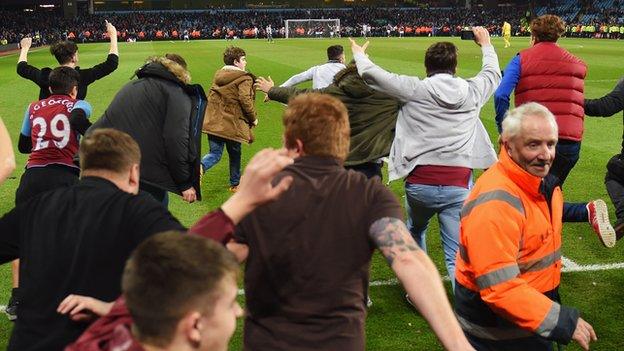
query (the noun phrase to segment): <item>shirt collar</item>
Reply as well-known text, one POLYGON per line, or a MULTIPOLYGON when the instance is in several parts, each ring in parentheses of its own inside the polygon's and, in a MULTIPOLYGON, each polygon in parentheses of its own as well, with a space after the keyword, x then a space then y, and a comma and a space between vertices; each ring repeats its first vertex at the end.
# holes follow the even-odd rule
POLYGON ((524 191, 532 196, 537 197, 542 196, 540 191, 543 178, 530 174, 516 163, 508 154, 503 145, 500 150, 499 157, 499 163, 503 170, 513 182, 519 186, 524 191))

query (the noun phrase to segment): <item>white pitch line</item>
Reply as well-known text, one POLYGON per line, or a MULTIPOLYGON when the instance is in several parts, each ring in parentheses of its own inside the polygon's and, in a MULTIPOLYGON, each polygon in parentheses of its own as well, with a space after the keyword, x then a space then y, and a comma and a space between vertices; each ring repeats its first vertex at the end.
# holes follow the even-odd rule
POLYGON ((577 263, 566 257, 563 256, 561 257, 563 265, 564 268, 575 269, 579 267, 581 267, 577 263))
POLYGON ((610 82, 619 81, 619 79, 586 79, 585 82, 610 82))
MULTIPOLYGON (((562 256, 562 258, 564 265, 562 272, 566 273, 573 272, 588 272, 610 270, 624 269, 624 262, 621 262, 609 264, 600 264, 580 265, 562 256)), ((399 284, 398 280, 395 278, 384 280, 377 280, 369 282, 369 286, 373 287, 384 286, 395 286, 399 284)), ((0 313, 4 312, 6 305, 0 305, 0 313)), ((244 289, 238 289, 238 295, 244 295, 244 289)), ((442 279, 445 281, 449 281, 450 280, 448 276, 444 276, 442 279)))
MULTIPOLYGON (((578 272, 589 272, 611 270, 624 269, 624 262, 621 262, 609 264, 600 264, 580 265, 562 256, 562 261, 564 261, 564 266, 561 271, 565 273, 578 272), (566 264, 565 262, 569 262, 566 264)), ((395 286, 400 284, 396 278, 392 278, 385 280, 379 280, 371 281, 369 284, 370 287, 387 286, 395 286)), ((244 289, 238 289, 238 295, 244 295, 244 289)), ((448 276, 444 276, 442 278, 445 282, 450 280, 448 276)))

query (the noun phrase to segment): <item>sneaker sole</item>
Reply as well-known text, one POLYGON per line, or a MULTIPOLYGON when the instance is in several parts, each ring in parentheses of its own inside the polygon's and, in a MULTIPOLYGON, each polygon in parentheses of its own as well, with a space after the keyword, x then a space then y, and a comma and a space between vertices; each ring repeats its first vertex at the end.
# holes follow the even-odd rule
POLYGON ((602 199, 594 201, 599 230, 599 237, 602 242, 606 247, 611 248, 615 246, 616 242, 616 235, 615 231, 609 221, 608 208, 606 204, 602 199))

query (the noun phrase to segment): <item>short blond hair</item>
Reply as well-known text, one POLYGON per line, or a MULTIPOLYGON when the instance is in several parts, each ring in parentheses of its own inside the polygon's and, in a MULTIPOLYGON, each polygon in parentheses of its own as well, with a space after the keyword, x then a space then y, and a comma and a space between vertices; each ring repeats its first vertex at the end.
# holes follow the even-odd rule
POLYGON ((350 142, 350 128, 347 109, 343 103, 337 99, 325 94, 311 93, 299 95, 291 100, 283 116, 283 122, 285 129, 284 135, 286 147, 291 148, 295 146, 297 139, 302 140, 304 151, 307 155, 333 157, 344 161, 348 155, 350 142))

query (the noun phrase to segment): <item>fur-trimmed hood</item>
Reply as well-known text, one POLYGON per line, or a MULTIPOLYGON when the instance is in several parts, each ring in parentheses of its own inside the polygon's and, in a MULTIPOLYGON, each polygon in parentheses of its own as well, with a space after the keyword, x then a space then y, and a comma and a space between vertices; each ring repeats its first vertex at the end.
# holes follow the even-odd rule
POLYGON ((190 73, 182 66, 176 62, 164 57, 150 57, 145 64, 134 73, 139 79, 148 76, 154 76, 176 82, 182 85, 188 85, 191 81, 190 73))

